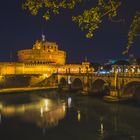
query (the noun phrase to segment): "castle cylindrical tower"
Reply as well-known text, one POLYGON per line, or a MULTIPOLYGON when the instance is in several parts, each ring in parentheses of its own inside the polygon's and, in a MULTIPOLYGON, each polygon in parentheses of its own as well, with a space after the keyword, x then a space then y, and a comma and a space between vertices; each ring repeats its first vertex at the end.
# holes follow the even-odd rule
POLYGON ((18 51, 18 56, 19 62, 26 63, 28 63, 47 64, 47 63, 50 64, 65 65, 66 56, 66 52, 64 51, 62 51, 58 49, 58 45, 54 42, 43 41, 39 41, 37 40, 33 46, 33 48, 32 49, 22 50, 18 51))

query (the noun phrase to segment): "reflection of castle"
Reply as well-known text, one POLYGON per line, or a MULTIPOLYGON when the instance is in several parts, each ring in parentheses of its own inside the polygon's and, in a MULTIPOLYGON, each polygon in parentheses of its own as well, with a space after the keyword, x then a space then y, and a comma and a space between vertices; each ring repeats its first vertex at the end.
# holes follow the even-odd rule
POLYGON ((31 123, 35 123, 38 127, 43 128, 48 128, 57 126, 60 120, 61 120, 65 117, 66 113, 66 107, 65 102, 55 101, 51 100, 46 98, 47 99, 41 99, 40 101, 36 102, 32 102, 27 104, 15 105, 2 105, 4 104, 0 103, 0 115, 2 115, 4 117, 15 117, 15 116, 20 118, 24 121, 31 123))
POLYGON ((84 62, 81 64, 65 64, 66 58, 66 52, 59 50, 57 44, 53 42, 48 42, 43 39, 40 41, 36 41, 32 49, 22 50, 18 51, 18 58, 19 62, 0 62, 0 75, 6 75, 29 74, 45 74, 49 77, 52 73, 57 73, 55 72, 63 73, 67 72, 76 73, 80 72, 83 73, 88 71, 89 72, 94 72, 92 71, 94 70, 89 67, 90 63, 88 62, 84 62))

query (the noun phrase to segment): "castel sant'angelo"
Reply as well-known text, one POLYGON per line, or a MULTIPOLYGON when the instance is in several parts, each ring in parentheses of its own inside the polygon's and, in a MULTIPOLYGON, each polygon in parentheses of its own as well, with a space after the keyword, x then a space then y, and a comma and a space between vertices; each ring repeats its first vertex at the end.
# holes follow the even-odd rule
POLYGON ((54 42, 43 41, 43 40, 41 41, 37 40, 33 46, 33 48, 32 49, 22 50, 18 51, 19 62, 31 64, 31 63, 34 64, 48 64, 61 65, 65 65, 66 55, 66 53, 65 52, 58 49, 58 45, 54 42))
POLYGON ((42 40, 37 40, 34 44, 32 48, 33 49, 19 50, 18 53, 18 62, 0 62, 0 76, 2 80, 2 77, 11 76, 24 75, 45 75, 43 76, 47 78, 49 77, 54 73, 62 73, 60 74, 67 73, 82 73, 89 72, 89 73, 93 72, 93 68, 90 68, 90 63, 86 61, 82 62, 82 64, 66 64, 66 52, 61 50, 59 50, 58 45, 54 42, 50 42, 45 40, 45 38, 42 38, 42 40))

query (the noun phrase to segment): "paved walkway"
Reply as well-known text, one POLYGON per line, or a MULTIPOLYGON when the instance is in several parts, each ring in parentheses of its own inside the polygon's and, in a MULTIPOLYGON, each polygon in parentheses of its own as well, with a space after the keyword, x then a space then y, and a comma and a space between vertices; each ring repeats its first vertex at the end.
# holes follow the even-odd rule
POLYGON ((53 86, 49 87, 31 87, 17 88, 10 88, 0 89, 0 93, 4 93, 13 92, 28 91, 38 90, 51 89, 56 89, 59 87, 57 86, 53 86))

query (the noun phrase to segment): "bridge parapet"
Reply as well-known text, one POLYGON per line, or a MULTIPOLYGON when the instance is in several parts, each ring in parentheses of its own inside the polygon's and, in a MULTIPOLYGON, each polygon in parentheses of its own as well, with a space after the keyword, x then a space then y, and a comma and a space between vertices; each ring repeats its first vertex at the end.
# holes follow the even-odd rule
MULTIPOLYGON (((110 92, 113 91, 117 92, 113 95, 118 96, 123 96, 124 93, 123 92, 124 90, 123 89, 128 83, 133 82, 140 82, 140 74, 136 73, 131 74, 127 73, 117 73, 119 74, 111 73, 104 74, 94 73, 90 74, 86 73, 70 73, 68 74, 58 74, 59 79, 58 82, 59 83, 62 78, 66 80, 65 81, 68 88, 68 85, 72 85, 74 86, 72 87, 77 86, 73 84, 75 80, 75 79, 79 79, 79 82, 80 80, 82 84, 82 88, 87 90, 87 92, 92 92, 93 90, 93 86, 95 88, 96 87, 97 88, 101 91, 106 88, 110 89, 110 92), (96 83, 96 86, 93 84, 96 83), (99 87, 98 85, 99 83, 99 87)), ((96 90, 94 88, 94 91, 96 90)), ((98 91, 97 89, 96 91, 98 91)))
MULTIPOLYGON (((139 77, 140 79, 140 73, 117 73, 117 76, 120 77, 139 77)), ((95 76, 100 77, 115 77, 115 73, 108 73, 104 74, 98 73, 93 73, 93 76, 97 77, 95 76)))

